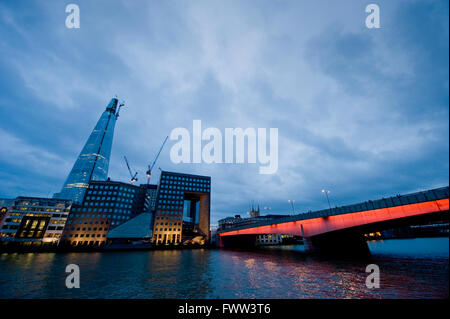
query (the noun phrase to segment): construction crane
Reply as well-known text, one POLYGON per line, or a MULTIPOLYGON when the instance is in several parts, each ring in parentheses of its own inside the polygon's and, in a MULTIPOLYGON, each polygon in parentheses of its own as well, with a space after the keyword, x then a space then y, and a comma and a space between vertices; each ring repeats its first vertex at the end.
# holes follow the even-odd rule
POLYGON ((166 136, 166 137, 153 162, 151 165, 148 165, 148 169, 146 173, 148 178, 147 181, 147 186, 150 182, 151 174, 151 170, 152 170, 163 148, 168 138, 168 136, 166 136))
POLYGON ((124 158, 131 178, 130 183, 133 184, 134 182, 138 180, 136 176, 137 176, 138 173, 137 172, 133 175, 131 170, 127 159, 125 155, 124 158))

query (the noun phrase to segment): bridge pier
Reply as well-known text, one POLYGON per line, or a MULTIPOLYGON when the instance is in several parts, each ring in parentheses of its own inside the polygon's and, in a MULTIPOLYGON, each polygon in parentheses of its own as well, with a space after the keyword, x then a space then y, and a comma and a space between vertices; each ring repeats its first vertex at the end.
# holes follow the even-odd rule
POLYGON ((304 237, 304 243, 305 251, 309 253, 344 256, 366 256, 370 255, 370 251, 363 234, 355 232, 343 231, 339 231, 311 237, 304 237))

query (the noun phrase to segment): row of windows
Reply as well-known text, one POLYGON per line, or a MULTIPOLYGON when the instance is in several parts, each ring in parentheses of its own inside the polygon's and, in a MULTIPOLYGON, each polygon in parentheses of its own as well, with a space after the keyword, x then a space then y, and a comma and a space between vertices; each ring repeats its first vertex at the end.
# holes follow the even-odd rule
POLYGON ((118 203, 119 202, 114 203, 104 202, 87 202, 86 204, 85 202, 83 206, 91 206, 89 207, 98 206, 110 206, 114 207, 115 206, 117 207, 132 208, 132 205, 128 204, 118 203))
POLYGON ((125 220, 129 220, 130 218, 130 216, 118 215, 113 215, 113 219, 112 217, 113 220, 118 220, 122 219, 125 220))
MULTIPOLYGON (((181 195, 167 195, 163 194, 160 196, 161 198, 174 199, 179 200, 183 200, 183 196, 181 195)), ((183 192, 179 192, 180 194, 183 192)))
POLYGON ((31 205, 32 206, 37 206, 46 207, 50 206, 55 207, 64 208, 66 207, 66 203, 55 203, 49 202, 45 203, 39 202, 33 202, 23 201, 16 204, 18 205, 27 206, 31 205))
POLYGON ((94 189, 117 190, 126 191, 130 192, 135 193, 135 189, 122 186, 114 185, 99 185, 91 184, 89 187, 89 189, 94 189))
MULTIPOLYGON (((156 216, 155 219, 158 220, 166 220, 164 219, 171 220, 180 220, 182 219, 178 217, 168 216, 167 217, 161 216, 156 216)), ((181 218, 181 215, 180 216, 181 218)))
MULTIPOLYGON (((25 213, 24 216, 31 216, 46 217, 52 217, 52 214, 48 214, 34 213, 25 213)), ((64 217, 68 216, 64 214, 64 217)), ((22 214, 18 214, 17 216, 21 215, 22 214)))
POLYGON ((44 237, 49 238, 60 238, 61 234, 59 233, 48 233, 44 235, 46 236, 44 237))
MULTIPOLYGON (((194 192, 210 192, 210 189, 208 188, 203 188, 187 187, 177 186, 171 187, 164 185, 162 185, 161 193, 167 193, 167 191, 165 188, 176 189, 194 192)), ((169 194, 170 192, 170 191, 168 192, 169 194)))
POLYGON ((204 188, 209 187, 209 184, 204 183, 196 182, 172 181, 162 181, 162 186, 175 185, 189 186, 206 187, 204 188))
MULTIPOLYGON (((22 218, 9 218, 9 217, 5 219, 5 223, 11 222, 14 223, 20 223, 22 220, 22 218)), ((50 222, 50 223, 55 224, 65 224, 65 219, 52 219, 50 222)), ((26 214, 26 216, 32 216, 35 214, 26 214)), ((41 217, 45 217, 47 216, 35 215, 41 217)), ((11 216, 18 216, 16 215, 12 215, 11 213, 11 216)), ((48 215, 47 217, 49 217, 48 215)), ((20 214, 19 215, 20 217, 20 214)))
POLYGON ((166 214, 164 215, 172 215, 181 216, 182 214, 182 210, 177 211, 169 210, 158 210, 158 214, 162 215, 166 214))
MULTIPOLYGON (((172 222, 167 223, 169 222, 162 223, 161 221, 161 223, 157 223, 155 224, 156 226, 160 225, 161 226, 165 225, 168 226, 172 226, 172 223, 172 222)), ((174 226, 181 225, 181 222, 176 222, 174 223, 173 224, 174 226)))
MULTIPOLYGON (((104 200, 112 201, 114 201, 113 202, 117 200, 120 202, 127 202, 131 203, 132 201, 133 200, 124 197, 120 197, 102 196, 104 197, 96 196, 86 196, 85 201, 90 200, 99 200, 106 201, 104 200)), ((128 197, 131 198, 135 198, 132 196, 128 197)))
POLYGON ((163 215, 157 216, 156 215, 155 220, 165 221, 166 220, 180 220, 182 219, 182 215, 180 214, 178 215, 173 216, 163 215))
MULTIPOLYGON (((184 193, 183 191, 171 190, 162 189, 161 188, 160 193, 164 194, 162 193, 169 194, 176 194, 183 195, 184 193)), ((161 194, 160 196, 162 196, 161 194)))
POLYGON ((22 219, 20 218, 16 218, 12 219, 10 218, 6 218, 5 221, 5 223, 10 223, 8 222, 16 223, 20 223, 22 219))
MULTIPOLYGON (((91 228, 92 227, 84 228, 86 227, 81 228, 80 227, 76 228, 77 231, 81 231, 80 230, 84 231, 88 230, 86 231, 97 231, 97 227, 91 228)), ((103 229, 104 228, 100 227, 99 226, 98 231, 103 231, 103 229)), ((71 227, 70 229, 71 231, 75 231, 75 227, 71 227)), ((105 227, 104 230, 106 231, 108 228, 105 227)))
POLYGON ((167 200, 163 199, 165 200, 160 200, 160 203, 166 204, 170 204, 183 205, 183 202, 179 200, 167 200))
POLYGON ((91 240, 81 240, 77 241, 71 241, 70 243, 75 246, 92 246, 96 245, 99 246, 104 244, 105 242, 105 240, 89 241, 91 240))
POLYGON ((83 207, 85 208, 74 209, 74 211, 81 212, 87 212, 91 211, 96 213, 97 212, 98 212, 113 213, 111 212, 128 214, 132 211, 128 209, 123 209, 113 208, 115 209, 109 208, 89 208, 83 207))
POLYGON ((13 209, 21 210, 22 211, 27 210, 31 211, 56 212, 61 212, 66 210, 52 208, 36 207, 20 206, 22 207, 13 207, 13 209))
POLYGON ((67 221, 67 224, 98 224, 109 224, 109 222, 108 220, 104 221, 90 221, 74 220, 71 220, 67 221))
POLYGON ((162 176, 162 180, 172 180, 191 181, 198 181, 203 182, 210 183, 210 180, 196 177, 187 177, 181 176, 167 175, 163 174, 162 176))
POLYGON ((64 224, 67 222, 64 220, 52 220, 54 219, 50 220, 50 223, 53 224, 64 224))
POLYGON ((262 239, 264 240, 259 240, 259 242, 268 243, 276 243, 280 242, 276 239, 262 239))
POLYGON ((136 195, 130 193, 126 193, 113 191, 87 191, 87 195, 97 195, 114 196, 130 198, 132 198, 136 195))
POLYGON ((13 210, 26 211, 30 211, 47 212, 67 212, 70 210, 68 209, 48 209, 40 207, 34 207, 23 206, 19 207, 13 207, 13 210))
POLYGON ((164 234, 164 239, 163 240, 159 240, 163 238, 162 236, 163 234, 156 234, 158 235, 154 235, 158 238, 157 242, 160 243, 165 241, 165 242, 169 243, 176 242, 174 243, 179 243, 180 241, 180 235, 178 234, 173 234, 173 236, 172 236, 169 234, 164 234))
POLYGON ((2 229, 18 229, 19 225, 6 225, 6 224, 2 226, 2 229))
MULTIPOLYGON (((110 215, 102 214, 104 215, 98 214, 72 214, 71 217, 72 219, 77 218, 110 218, 116 216, 114 215, 110 215)), ((130 212, 128 211, 124 211, 123 214, 130 214, 130 212)))
POLYGON ((269 234, 267 235, 259 235, 259 239, 274 238, 281 238, 281 235, 273 234, 269 234))
POLYGON ((9 216, 20 216, 23 214, 21 213, 10 213, 9 216))
MULTIPOLYGON (((172 228, 164 228, 164 231, 172 231, 172 228)), ((177 228, 173 228, 173 231, 181 231, 181 228, 175 229, 177 228)), ((159 231, 163 231, 163 228, 159 228, 159 231)), ((156 231, 158 231, 157 227, 155 230, 156 231)))
POLYGON ((183 206, 181 205, 176 206, 168 205, 160 205, 157 207, 161 210, 172 210, 179 211, 183 209, 183 206))
POLYGON ((120 198, 114 197, 102 197, 96 196, 98 197, 92 196, 86 196, 86 197, 85 201, 89 201, 89 200, 93 201, 97 200, 98 201, 116 201, 116 200, 120 202, 126 202, 130 203, 134 201, 133 200, 128 198, 118 197, 120 198))
POLYGON ((48 226, 47 230, 63 230, 64 228, 64 226, 48 226))
POLYGON ((102 237, 106 237, 106 235, 104 234, 70 234, 67 236, 72 237, 76 237, 74 238, 81 237, 79 238, 88 237, 86 238, 93 237, 98 237, 96 238, 102 237))

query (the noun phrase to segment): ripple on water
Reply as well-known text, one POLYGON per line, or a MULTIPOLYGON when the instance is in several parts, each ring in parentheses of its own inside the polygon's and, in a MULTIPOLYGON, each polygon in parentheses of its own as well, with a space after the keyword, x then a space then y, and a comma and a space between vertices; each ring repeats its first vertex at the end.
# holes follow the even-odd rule
POLYGON ((258 251, 213 250, 87 253, 49 254, 0 254, 0 298, 200 298, 448 298, 448 238, 431 238, 396 241, 373 242, 369 243, 373 256, 368 260, 341 260, 307 256, 301 246, 288 246, 268 247, 258 251), (70 263, 79 264, 81 272, 81 289, 67 289, 65 285, 65 266, 70 263), (365 285, 366 274, 365 269, 368 263, 376 263, 380 268, 381 289, 368 289, 365 285))

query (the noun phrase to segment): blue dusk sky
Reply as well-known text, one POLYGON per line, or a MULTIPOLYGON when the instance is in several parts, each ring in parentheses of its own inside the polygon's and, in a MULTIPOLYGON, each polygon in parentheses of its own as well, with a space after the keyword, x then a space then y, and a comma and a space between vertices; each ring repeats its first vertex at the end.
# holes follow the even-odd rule
POLYGON ((138 171, 139 182, 145 182, 145 169, 153 159, 165 137, 176 127, 184 127, 192 131, 192 120, 201 119, 203 128, 215 127, 224 132, 225 128, 279 128, 279 169, 274 175, 259 175, 258 164, 173 164, 168 156, 175 141, 168 141, 154 170, 158 169, 212 176, 212 224, 224 217, 236 214, 245 215, 252 200, 261 206, 263 213, 288 214, 292 212, 288 200, 295 200, 295 211, 300 212, 328 207, 321 188, 330 189, 330 202, 334 206, 448 185, 449 181, 449 1, 416 0, 380 1, 381 29, 367 29, 365 8, 372 1, 230 0, 123 1, 113 0, 80 1, 14 1, 0 0, 0 198, 12 198, 16 196, 50 196, 60 189, 84 143, 110 99, 115 95, 127 102, 116 125, 109 174, 113 180, 128 181, 129 177, 123 156, 127 156, 133 169, 138 171), (66 7, 71 2, 80 7, 80 29, 66 29, 66 7))

